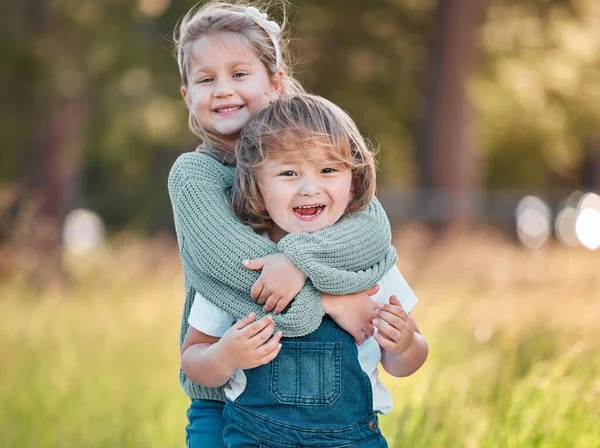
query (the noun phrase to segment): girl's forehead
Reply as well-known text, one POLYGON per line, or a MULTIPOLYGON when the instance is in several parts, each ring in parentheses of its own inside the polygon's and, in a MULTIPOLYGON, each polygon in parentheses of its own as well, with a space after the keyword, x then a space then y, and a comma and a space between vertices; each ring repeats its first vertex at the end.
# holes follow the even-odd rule
POLYGON ((207 34, 195 40, 189 44, 189 53, 191 61, 205 65, 211 65, 236 61, 252 63, 258 61, 258 59, 252 46, 246 37, 239 33, 227 32, 217 32, 219 33, 207 34))

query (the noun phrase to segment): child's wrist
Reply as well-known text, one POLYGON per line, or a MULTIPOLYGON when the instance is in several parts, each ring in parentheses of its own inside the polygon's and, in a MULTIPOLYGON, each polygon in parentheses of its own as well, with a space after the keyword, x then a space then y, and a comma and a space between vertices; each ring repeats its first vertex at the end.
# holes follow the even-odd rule
POLYGON ((234 360, 230 358, 227 348, 222 342, 221 340, 212 345, 215 363, 218 367, 223 376, 232 377, 234 373, 237 368, 234 360))

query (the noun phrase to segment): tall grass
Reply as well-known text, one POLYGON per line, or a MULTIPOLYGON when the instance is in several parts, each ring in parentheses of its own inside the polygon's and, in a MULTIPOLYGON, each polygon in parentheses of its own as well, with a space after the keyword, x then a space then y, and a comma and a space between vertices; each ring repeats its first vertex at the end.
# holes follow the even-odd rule
MULTIPOLYGON (((553 246, 541 252, 530 252, 489 236, 441 242, 432 241, 425 233, 405 232, 398 234, 395 242, 400 252, 400 266, 421 300, 413 314, 432 347, 427 364, 409 379, 383 378, 394 394, 395 412, 382 418, 382 427, 392 447, 600 447, 600 330, 596 320, 600 313, 599 254, 553 246)), ((184 447, 185 412, 188 402, 178 383, 178 338, 182 291, 182 278, 175 246, 165 241, 143 243, 116 241, 105 252, 92 258, 70 260, 74 285, 67 291, 33 291, 16 276, 0 285, 0 447, 184 447)))

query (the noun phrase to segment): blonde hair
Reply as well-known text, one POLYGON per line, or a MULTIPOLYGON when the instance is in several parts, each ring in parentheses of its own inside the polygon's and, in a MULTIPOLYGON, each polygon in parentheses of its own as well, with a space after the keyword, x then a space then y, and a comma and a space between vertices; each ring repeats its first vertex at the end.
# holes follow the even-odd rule
POLYGON ((231 194, 232 208, 241 221, 258 231, 273 231, 274 224, 267 212, 260 190, 259 176, 261 168, 270 160, 308 160, 318 162, 334 162, 341 163, 352 172, 352 197, 346 209, 345 214, 365 208, 374 196, 376 185, 375 164, 373 154, 354 122, 342 109, 324 98, 308 94, 296 94, 276 101, 253 116, 243 128, 236 149, 236 172, 231 194))
MULTIPOLYGON (((302 85, 292 76, 292 68, 287 50, 288 39, 284 31, 286 19, 285 10, 285 4, 283 0, 282 5, 284 16, 281 24, 277 24, 273 21, 266 19, 266 14, 259 12, 267 10, 268 6, 267 2, 250 4, 242 2, 230 3, 215 1, 210 1, 202 6, 198 4, 188 11, 177 27, 174 33, 175 50, 181 78, 182 86, 188 86, 188 44, 207 35, 214 35, 224 32, 236 34, 245 42, 249 43, 254 50, 257 57, 264 65, 269 75, 273 76, 280 70, 284 72, 281 97, 304 92, 302 85), (257 14, 264 16, 257 18, 257 14)), ((199 125, 191 110, 189 116, 189 128, 204 141, 215 144, 224 143, 219 137, 208 132, 199 125)))

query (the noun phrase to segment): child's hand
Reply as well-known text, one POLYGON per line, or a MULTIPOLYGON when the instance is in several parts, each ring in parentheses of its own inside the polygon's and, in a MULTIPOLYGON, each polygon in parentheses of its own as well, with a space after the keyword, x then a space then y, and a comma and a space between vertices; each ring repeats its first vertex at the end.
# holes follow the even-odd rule
POLYGON ((256 313, 251 313, 249 316, 245 317, 230 328, 226 332, 218 342, 218 350, 220 359, 230 370, 241 369, 250 369, 261 365, 266 364, 276 357, 280 350, 281 346, 279 342, 281 337, 281 332, 279 331, 273 334, 275 326, 271 316, 266 316, 256 322, 256 313))
POLYGON ((264 305, 263 310, 266 313, 273 311, 274 315, 282 312, 300 291, 308 277, 283 254, 277 253, 258 259, 244 261, 244 266, 249 269, 254 270, 262 270, 261 274, 251 289, 251 296, 259 305, 264 305))
POLYGON ((395 354, 400 354, 405 352, 416 340, 415 333, 415 326, 411 316, 405 311, 396 296, 392 295, 390 298, 390 303, 383 305, 379 311, 376 319, 374 319, 373 324, 377 330, 374 336, 380 347, 389 352, 395 354))
POLYGON ((353 294, 339 295, 333 295, 322 293, 322 300, 324 309, 340 327, 353 336, 357 344, 361 344, 375 332, 371 322, 376 317, 377 303, 368 296, 376 294, 380 288, 377 284, 365 291, 353 294))

